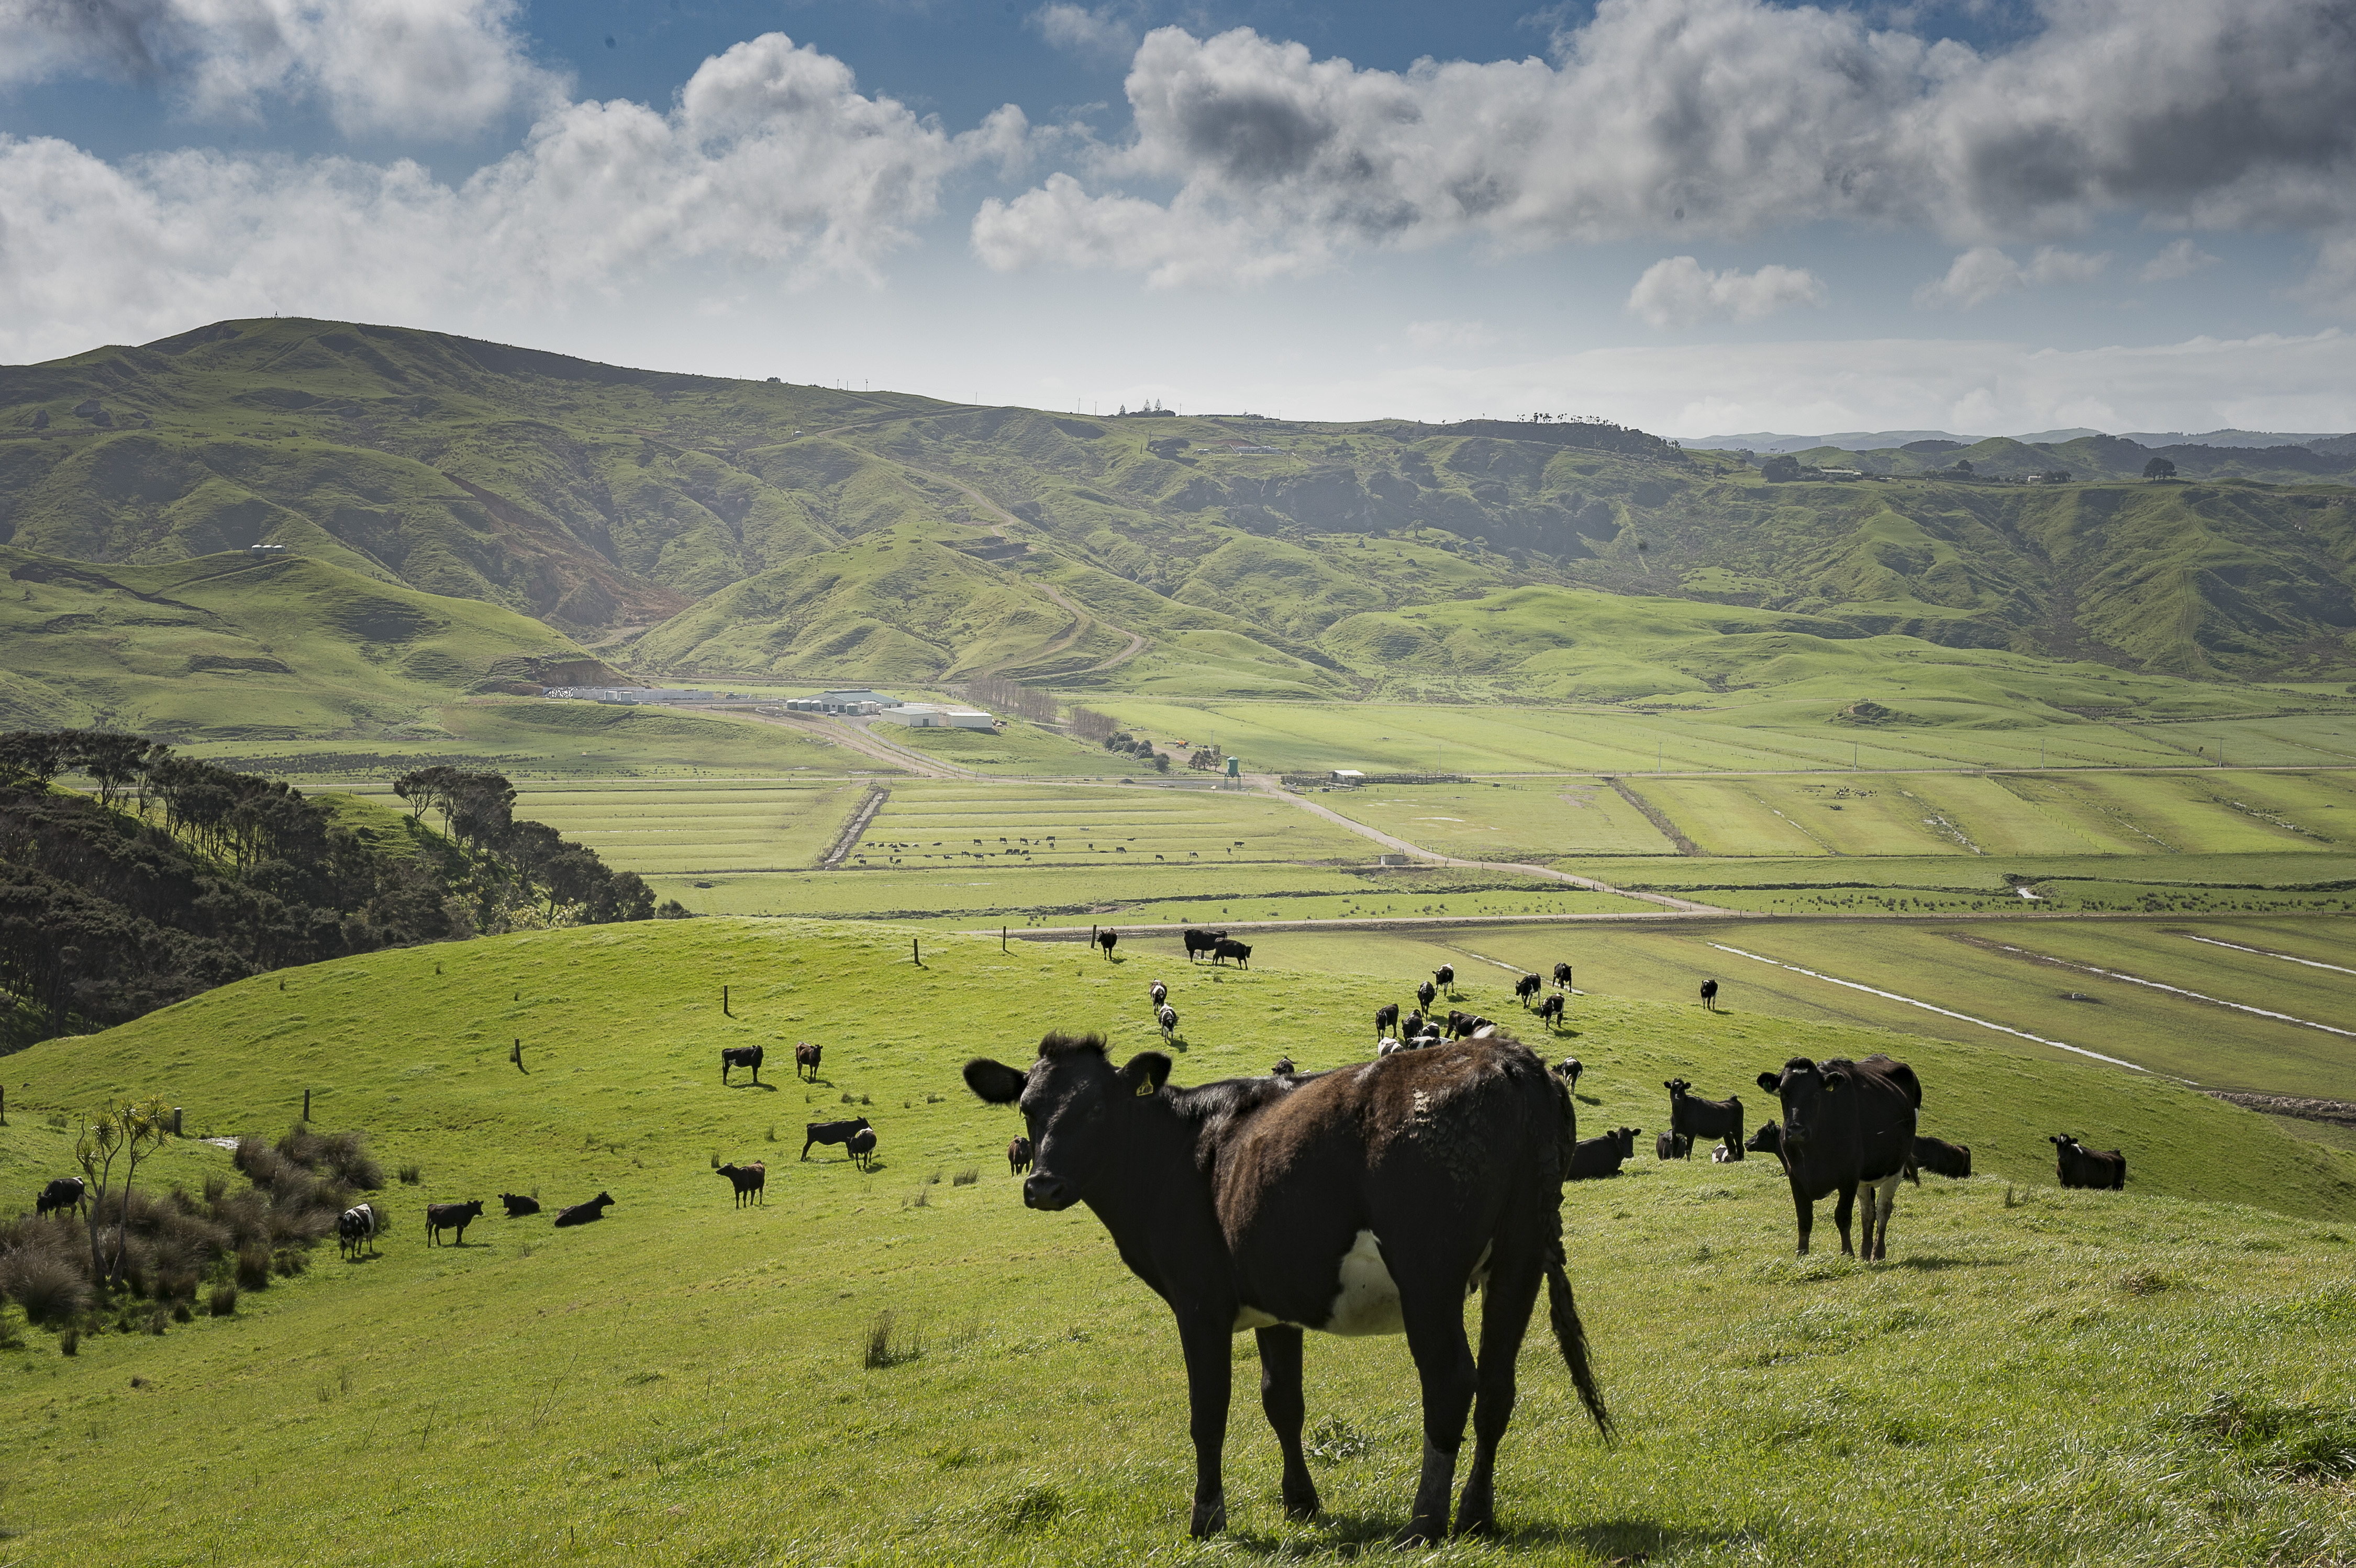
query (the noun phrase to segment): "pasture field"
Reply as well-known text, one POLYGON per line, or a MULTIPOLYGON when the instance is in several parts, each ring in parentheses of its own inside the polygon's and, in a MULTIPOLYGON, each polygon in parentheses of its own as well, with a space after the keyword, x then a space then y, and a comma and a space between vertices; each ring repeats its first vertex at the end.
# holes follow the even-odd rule
POLYGON ((646 874, 788 869, 816 865, 870 791, 863 783, 703 780, 691 789, 669 785, 603 782, 523 788, 517 792, 517 814, 546 823, 595 851, 615 868, 646 874))
POLYGON ((871 735, 935 759, 991 775, 1060 775, 1111 778, 1140 771, 1136 758, 1122 757, 1020 719, 1009 719, 1004 729, 995 733, 950 729, 915 729, 879 720, 866 726, 871 735))
POLYGON ((1311 815, 1291 803, 1245 791, 926 781, 894 786, 892 798, 872 822, 853 855, 873 865, 966 866, 1011 860, 1023 865, 1112 869, 1144 878, 1161 866, 1282 861, 1365 865, 1379 851, 1374 842, 1311 815))
POLYGON ((1320 794, 1317 801, 1330 810, 1439 853, 1464 858, 1543 862, 1568 855, 1663 854, 1672 848, 1657 829, 1606 782, 1590 776, 1544 779, 1516 779, 1455 785, 1375 786, 1320 794))
MULTIPOLYGON (((1231 1535, 1206 1546, 1185 1541, 1184 1381, 1166 1310, 1122 1269, 1091 1216, 1025 1212, 1001 1158, 1015 1119, 965 1094, 956 1069, 976 1050, 1019 1061, 1049 1024, 1106 1028, 1116 1058, 1159 1042, 1143 1007, 1143 964, 945 940, 911 966, 902 931, 711 920, 542 933, 375 955, 238 983, 104 1035, 41 1045, 16 1058, 0 1189, 17 1193, 60 1165, 68 1138, 48 1117, 110 1093, 161 1093, 209 1132, 277 1129, 312 1087, 318 1125, 366 1129, 384 1164, 419 1163, 423 1182, 381 1193, 397 1222, 372 1260, 334 1258, 165 1336, 91 1335, 71 1359, 39 1327, 0 1354, 0 1520, 13 1560, 207 1563, 1064 1563, 1344 1556, 1376 1545, 1403 1520, 1419 1451, 1415 1389, 1400 1340, 1312 1340, 1307 1398, 1325 1516, 1295 1526, 1275 1506, 1275 1451, 1250 1398, 1252 1341, 1241 1336, 1227 1465, 1231 1535), (423 1246, 422 1204, 504 1190, 618 1200, 602 1223, 572 1231, 486 1217, 458 1247, 423 1246), (819 1036, 829 1055, 814 1086, 773 1058, 762 1088, 716 1081, 719 1046, 819 1036), (858 1110, 882 1135, 874 1171, 793 1154, 799 1122, 858 1110), (766 1207, 736 1211, 711 1162, 753 1156, 772 1167, 766 1207), (891 1312, 880 1366, 862 1349, 891 1312)), ((1624 1440, 1597 1445, 1548 1348, 1534 1336, 1499 1477, 1502 1536, 1432 1554, 1448 1563, 1884 1564, 1890 1562, 2332 1563, 2356 1543, 2344 1453, 2356 1435, 2356 1370, 2340 1351, 2356 1318, 2355 1162, 2155 1079, 1858 1028, 1590 998, 1576 1024, 1585 1124, 1655 1126, 1665 1076, 1733 1082, 1792 1053, 1897 1051, 1924 1078, 1927 1127, 1973 1145, 1979 1177, 1903 1189, 1888 1267, 1792 1254, 1789 1202, 1772 1163, 1655 1165, 1565 1189, 1566 1253, 1624 1440), (2126 1194, 2057 1192, 2042 1133, 2062 1124, 2133 1151, 2126 1194)), ((1280 1050, 1317 1068, 1362 1053, 1364 978, 1279 970, 1173 975, 1185 1022, 1177 1082, 1258 1070, 1280 1050)), ((226 1152, 192 1140, 167 1147, 142 1176, 160 1187, 228 1172, 226 1152)))

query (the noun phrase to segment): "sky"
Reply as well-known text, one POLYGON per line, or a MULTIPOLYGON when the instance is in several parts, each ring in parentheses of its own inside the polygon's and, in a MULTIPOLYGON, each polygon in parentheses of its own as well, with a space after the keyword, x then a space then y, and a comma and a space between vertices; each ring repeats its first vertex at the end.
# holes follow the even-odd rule
POLYGON ((2348 0, 1984 0, 1816 6, 1739 0, 1303 4, 1162 0, 0 0, 0 362, 33 362, 243 316, 297 315, 431 328, 632 365, 1104 413, 1139 404, 1324 419, 1595 415, 1683 439, 1761 431, 2356 431, 2356 5, 2348 0))

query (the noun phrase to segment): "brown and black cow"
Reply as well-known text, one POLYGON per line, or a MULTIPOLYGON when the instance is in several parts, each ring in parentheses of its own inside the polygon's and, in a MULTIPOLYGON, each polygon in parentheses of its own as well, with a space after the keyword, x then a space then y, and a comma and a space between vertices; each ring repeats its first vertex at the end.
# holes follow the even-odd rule
POLYGON ((1954 1179, 1967 1179, 1971 1175, 1971 1151, 1969 1147, 1919 1133, 1915 1138, 1912 1164, 1915 1170, 1923 1171, 1954 1179))
POLYGON ((744 1165, 731 1164, 716 1166, 716 1173, 731 1180, 734 1190, 736 1207, 741 1208, 755 1203, 765 1205, 766 1170, 764 1162, 755 1161, 744 1165))
POLYGON ((2072 1135, 2060 1134, 2048 1138, 2057 1148, 2057 1176, 2063 1187, 2123 1190, 2126 1173, 2126 1159, 2119 1150, 2097 1151, 2087 1148, 2072 1135))
POLYGON ((1783 1112, 1778 1144, 1795 1206, 1799 1255, 1808 1253, 1815 1200, 1838 1192, 1836 1218, 1844 1254, 1853 1254, 1850 1223, 1854 1201, 1861 1186, 1867 1199, 1862 1257, 1869 1261, 1886 1258, 1886 1236, 1899 1181, 1911 1164, 1922 1088, 1910 1067, 1879 1053, 1859 1062, 1836 1058, 1818 1064, 1802 1057, 1790 1059, 1781 1073, 1762 1072, 1757 1082, 1777 1094, 1783 1112))
POLYGON ((1010 1142, 1007 1151, 1007 1158, 1011 1176, 1019 1176, 1028 1171, 1033 1165, 1033 1144, 1027 1137, 1018 1136, 1010 1142))
POLYGON ((822 1060, 822 1044, 800 1041, 794 1048, 797 1077, 813 1082, 817 1081, 822 1060))
POLYGON ((1183 1089, 1167 1084, 1171 1058, 1148 1050, 1116 1067, 1098 1036, 1047 1035, 1027 1069, 978 1058, 963 1069, 969 1087, 990 1104, 1018 1103, 1034 1141, 1035 1168, 1023 1186, 1027 1207, 1053 1212, 1083 1203, 1106 1225, 1124 1262, 1173 1308, 1187 1369, 1196 1472, 1190 1529, 1204 1537, 1225 1527, 1222 1458, 1231 1386, 1231 1336, 1256 1331, 1263 1406, 1282 1450, 1281 1498, 1289 1516, 1312 1517, 1321 1502, 1302 1454, 1301 1331, 1406 1335, 1421 1382, 1424 1444, 1412 1518, 1400 1540, 1435 1541, 1447 1534, 1457 1457, 1472 1410, 1476 1450, 1454 1520, 1460 1533, 1494 1528, 1494 1458, 1513 1409, 1515 1358, 1541 1283, 1548 1290, 1550 1324, 1583 1402, 1608 1434, 1609 1424, 1563 1265, 1560 1182, 1571 1155, 1568 1094, 1533 1053, 1504 1035, 1405 1053, 1289 1081, 1257 1076, 1183 1089), (1480 1355, 1476 1363, 1463 1329, 1464 1298, 1476 1286, 1484 1293, 1480 1355))

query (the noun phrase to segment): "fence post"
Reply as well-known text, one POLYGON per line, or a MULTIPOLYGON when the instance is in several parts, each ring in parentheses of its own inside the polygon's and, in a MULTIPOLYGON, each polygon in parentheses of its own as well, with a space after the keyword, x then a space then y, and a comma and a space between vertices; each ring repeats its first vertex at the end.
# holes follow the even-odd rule
POLYGON ((917 967, 922 967, 920 946, 920 939, 912 936, 912 961, 917 967))
POLYGON ((311 1099, 312 1091, 306 1088, 304 1092, 303 1121, 307 1123, 311 1116, 311 1099))
POLYGON ((173 1111, 172 1117, 172 1133, 175 1137, 182 1136, 183 1109, 176 1106, 173 1111))
POLYGON ((733 1016, 730 1008, 729 987, 723 983, 723 1015, 733 1016))

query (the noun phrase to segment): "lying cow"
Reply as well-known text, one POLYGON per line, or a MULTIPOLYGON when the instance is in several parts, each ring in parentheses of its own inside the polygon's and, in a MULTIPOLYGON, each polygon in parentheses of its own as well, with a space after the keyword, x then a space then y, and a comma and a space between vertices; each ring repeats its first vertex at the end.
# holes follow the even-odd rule
POLYGON ((506 1210, 507 1219, 521 1218, 541 1212, 541 1206, 535 1197, 520 1195, 502 1193, 498 1197, 506 1210))
POLYGON ((1967 1147, 1920 1133, 1915 1137, 1912 1165, 1915 1169, 1955 1179, 1965 1179, 1971 1176, 1971 1150, 1967 1147))
POLYGON ((54 1212, 87 1212, 87 1187, 83 1177, 66 1176, 50 1179, 37 1197, 37 1217, 44 1218, 54 1212))
POLYGON ((371 1254, 375 1253, 374 1238, 381 1227, 378 1215, 372 1205, 364 1203, 344 1211, 339 1218, 337 1231, 340 1255, 357 1256, 364 1244, 371 1254))
POLYGON ((758 1084, 758 1072, 764 1059, 764 1047, 758 1044, 747 1047, 723 1047, 721 1051, 723 1086, 727 1083, 729 1071, 734 1068, 750 1068, 754 1083, 758 1084))
POLYGON ((800 1157, 807 1161, 810 1147, 817 1144, 847 1144, 855 1133, 869 1127, 870 1123, 864 1115, 851 1119, 806 1124, 806 1143, 800 1157))
POLYGON ((1740 1151, 1742 1142, 1743 1109, 1738 1095, 1720 1101, 1703 1100, 1689 1094, 1690 1083, 1681 1078, 1664 1082, 1671 1097, 1670 1129, 1695 1140, 1723 1140, 1728 1148, 1740 1151))
POLYGON ((1749 1151, 1768 1153, 1776 1156, 1780 1161, 1782 1156, 1780 1123, 1772 1118, 1756 1130, 1743 1145, 1749 1151))
POLYGON ((717 1173, 731 1180, 734 1195, 734 1207, 741 1208, 755 1202, 765 1205, 766 1168, 764 1163, 756 1161, 745 1165, 728 1164, 717 1167, 717 1173))
POLYGON ((2057 1148, 2057 1173, 2062 1187, 2120 1190, 2124 1189, 2127 1165, 2124 1155, 2116 1150, 2100 1152, 2088 1149, 2072 1135, 2061 1134, 2048 1138, 2057 1148))
POLYGON ((1662 1161, 1676 1159, 1689 1159, 1692 1140, 1689 1135, 1670 1132, 1656 1133, 1656 1158, 1662 1161))
POLYGON ((561 1209, 552 1222, 556 1228, 566 1228, 588 1223, 601 1219, 605 1209, 616 1201, 607 1194, 602 1191, 595 1198, 561 1209))
POLYGON ((1618 1176, 1622 1162, 1633 1157, 1635 1139, 1642 1129, 1623 1127, 1594 1138, 1580 1140, 1575 1145, 1565 1180, 1592 1179, 1618 1176))
POLYGON ((437 1244, 441 1230, 453 1230, 456 1232, 456 1244, 464 1246, 464 1230, 471 1220, 481 1216, 484 1208, 483 1200, 471 1200, 464 1203, 429 1204, 426 1210, 429 1246, 437 1244))

